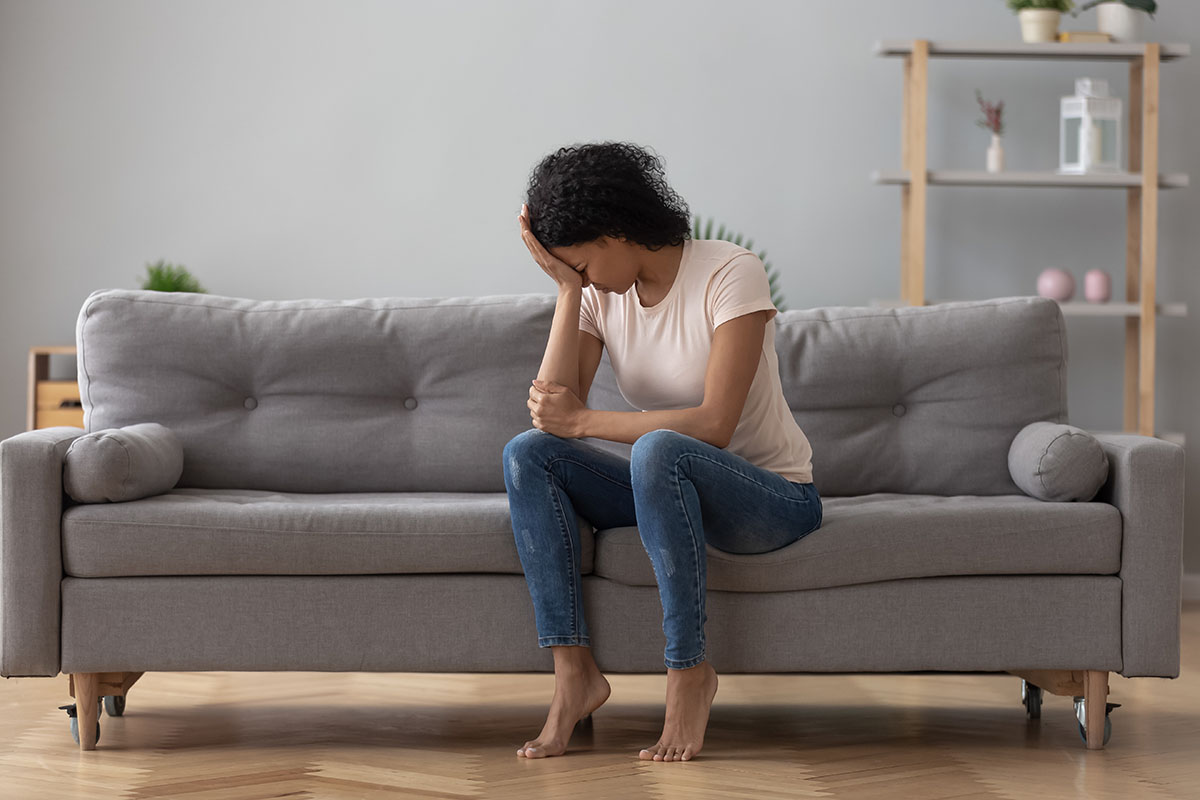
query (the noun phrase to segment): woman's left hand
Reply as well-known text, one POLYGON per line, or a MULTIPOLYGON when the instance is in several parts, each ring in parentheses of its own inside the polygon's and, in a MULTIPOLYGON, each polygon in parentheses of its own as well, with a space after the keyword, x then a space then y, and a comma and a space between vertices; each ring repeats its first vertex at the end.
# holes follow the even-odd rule
POLYGON ((528 402, 534 427, 540 430, 565 438, 582 438, 582 419, 586 406, 564 385, 550 381, 543 381, 535 379, 530 389, 530 397, 528 402))

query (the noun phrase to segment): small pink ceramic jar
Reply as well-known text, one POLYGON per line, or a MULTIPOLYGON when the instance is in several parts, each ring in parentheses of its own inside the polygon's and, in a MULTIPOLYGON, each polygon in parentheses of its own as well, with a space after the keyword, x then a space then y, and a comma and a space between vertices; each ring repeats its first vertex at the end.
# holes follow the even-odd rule
POLYGON ((1097 269, 1092 269, 1085 274, 1084 285, 1085 300, 1097 303, 1109 301, 1111 294, 1111 280, 1107 272, 1097 269))

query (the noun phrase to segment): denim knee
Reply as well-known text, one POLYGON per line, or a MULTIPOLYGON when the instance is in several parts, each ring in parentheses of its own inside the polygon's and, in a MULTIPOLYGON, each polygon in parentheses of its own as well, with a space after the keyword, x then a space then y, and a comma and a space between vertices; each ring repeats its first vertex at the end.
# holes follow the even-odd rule
POLYGON ((504 473, 516 488, 516 480, 521 464, 541 463, 549 451, 563 442, 559 437, 536 428, 532 428, 515 436, 507 442, 502 451, 504 473))
POLYGON ((503 449, 503 456, 506 463, 510 463, 514 458, 524 460, 540 454, 546 446, 559 442, 560 438, 539 429, 532 428, 515 436, 507 442, 503 449))
POLYGON ((632 469, 640 469, 652 463, 661 463, 674 464, 678 454, 687 446, 694 441, 691 437, 670 429, 656 429, 640 436, 632 445, 630 460, 632 469))

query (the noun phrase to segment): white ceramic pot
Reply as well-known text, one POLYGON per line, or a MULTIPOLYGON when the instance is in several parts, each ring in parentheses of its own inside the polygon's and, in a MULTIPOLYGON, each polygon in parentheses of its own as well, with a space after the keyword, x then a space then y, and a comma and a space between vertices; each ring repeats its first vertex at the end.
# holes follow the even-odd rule
POLYGON ((1004 153, 1000 136, 993 133, 991 143, 987 151, 987 171, 990 173, 995 173, 1003 171, 1004 167, 1004 153))
POLYGON ((1096 7, 1098 18, 1098 30, 1111 35, 1114 42, 1140 42, 1144 40, 1142 27, 1145 16, 1145 12, 1130 7, 1121 2, 1105 2, 1096 7))
POLYGON ((1025 42, 1051 42, 1056 41, 1061 12, 1049 9, 1022 9, 1018 13, 1022 31, 1022 37, 1025 42))

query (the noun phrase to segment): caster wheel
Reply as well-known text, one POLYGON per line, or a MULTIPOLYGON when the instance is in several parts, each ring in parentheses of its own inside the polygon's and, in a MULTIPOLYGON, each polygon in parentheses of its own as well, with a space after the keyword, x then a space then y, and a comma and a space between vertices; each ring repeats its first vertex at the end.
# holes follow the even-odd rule
POLYGON ((1033 719, 1039 719, 1041 712, 1043 693, 1043 689, 1022 679, 1022 700, 1026 710, 1028 718, 1033 719))
MULTIPOLYGON (((74 741, 78 744, 79 740, 78 721, 76 704, 68 704, 59 707, 67 712, 69 717, 70 729, 74 741)), ((96 728, 96 740, 98 743, 100 736, 100 725, 97 719, 96 728)), ((98 698, 98 708, 103 702, 98 698)))
MULTIPOLYGON (((1078 731, 1081 738, 1085 744, 1087 740, 1086 731, 1086 704, 1084 698, 1077 695, 1074 699, 1078 731)), ((1111 735, 1111 722, 1109 715, 1112 710, 1121 706, 1119 703, 1106 703, 1103 733, 1102 744, 1107 745, 1111 735)))
POLYGON ((103 702, 104 708, 107 714, 112 717, 117 717, 122 716, 125 708, 125 697, 122 695, 103 696, 103 702))
MULTIPOLYGON (((1104 725, 1103 738, 1103 744, 1107 745, 1111 734, 1111 720, 1106 716, 1104 725)), ((1078 729, 1081 740, 1086 744, 1087 739, 1085 726, 1082 724, 1078 724, 1078 729)))
MULTIPOLYGON (((70 727, 73 738, 77 745, 79 743, 78 718, 74 716, 70 718, 70 727)), ((98 720, 96 726, 96 741, 98 742, 100 735, 100 725, 98 720)))

